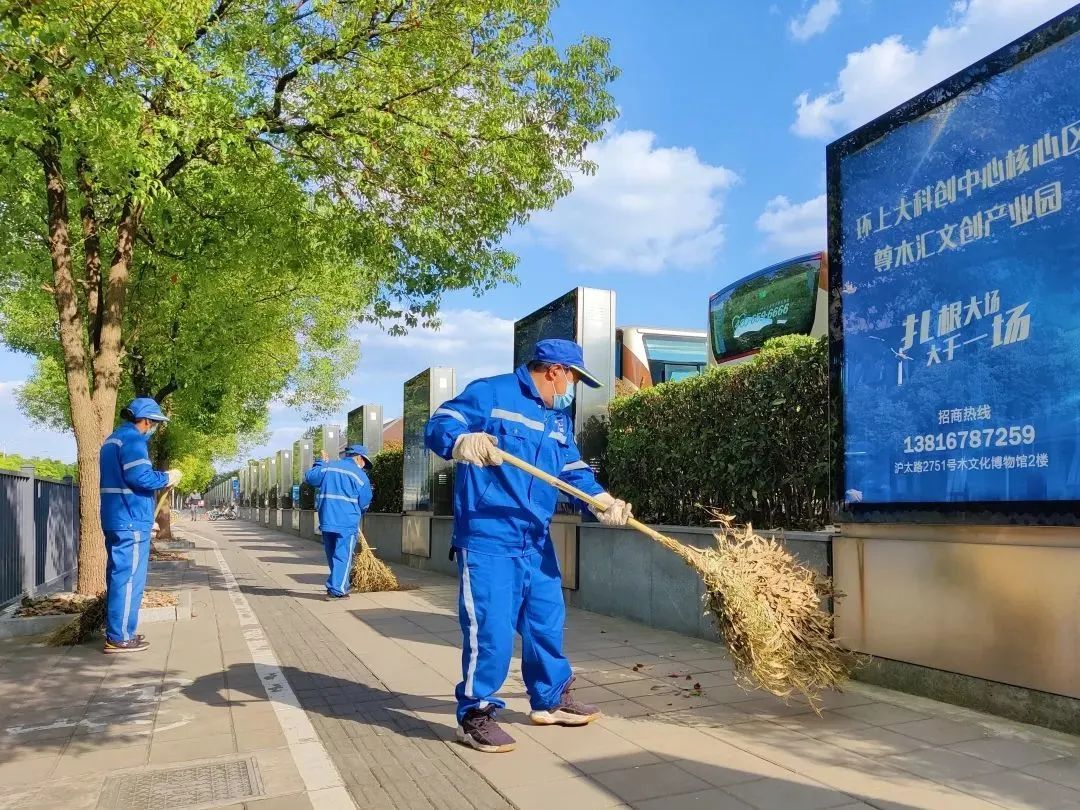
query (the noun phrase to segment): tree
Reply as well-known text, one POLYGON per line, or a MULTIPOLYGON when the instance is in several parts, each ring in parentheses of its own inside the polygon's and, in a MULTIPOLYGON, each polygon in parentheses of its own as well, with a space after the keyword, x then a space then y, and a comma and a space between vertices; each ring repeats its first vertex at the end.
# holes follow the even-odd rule
POLYGON ((582 152, 616 113, 606 88, 614 76, 605 43, 589 36, 560 53, 550 42, 550 0, 423 0, 419 2, 274 0, 253 5, 226 0, 16 0, 0 11, 0 235, 0 282, 6 291, 0 325, 6 343, 41 357, 43 375, 63 373, 82 486, 79 591, 99 591, 104 585, 104 548, 98 516, 97 450, 112 426, 124 384, 145 395, 139 365, 154 364, 161 337, 133 331, 150 323, 165 289, 242 269, 265 268, 266 294, 287 300, 302 315, 325 299, 348 304, 312 322, 280 359, 285 375, 333 372, 326 350, 355 319, 403 316, 407 325, 434 316, 443 290, 470 287, 479 291, 511 276, 515 258, 499 244, 506 231, 570 191, 570 172, 589 169, 582 152), (274 274, 279 269, 316 283, 294 290, 274 274))
POLYGON ((74 479, 77 475, 76 466, 52 459, 33 457, 28 458, 15 454, 6 454, 0 453, 0 470, 8 470, 19 471, 25 466, 32 466, 36 477, 62 480, 69 475, 74 479))

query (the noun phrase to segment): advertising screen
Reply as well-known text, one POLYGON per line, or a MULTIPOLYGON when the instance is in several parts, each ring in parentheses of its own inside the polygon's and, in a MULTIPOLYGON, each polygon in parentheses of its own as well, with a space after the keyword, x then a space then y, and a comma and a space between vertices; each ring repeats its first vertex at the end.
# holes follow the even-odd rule
POLYGON ((553 339, 578 340, 577 321, 577 291, 574 290, 516 322, 514 330, 514 364, 515 368, 531 359, 531 352, 538 341, 545 339, 553 339))
POLYGON ((821 259, 820 254, 771 267, 714 295, 709 304, 710 336, 714 356, 721 362, 734 356, 758 350, 771 338, 794 334, 810 334, 814 323, 821 259))
POLYGON ((839 355, 844 449, 842 490, 846 504, 983 504, 1080 500, 1080 272, 1080 84, 1069 79, 1080 72, 1080 36, 1065 32, 1023 51, 1001 52, 957 79, 962 92, 931 95, 894 124, 876 122, 860 144, 859 131, 829 147, 830 193, 840 197, 830 201, 830 249, 841 256, 832 285, 842 304, 842 348, 839 355))
POLYGON ((428 511, 432 509, 431 474, 431 453, 424 445, 424 429, 430 414, 430 374, 426 371, 405 383, 404 388, 403 449, 404 456, 403 469, 403 503, 405 511, 428 511))

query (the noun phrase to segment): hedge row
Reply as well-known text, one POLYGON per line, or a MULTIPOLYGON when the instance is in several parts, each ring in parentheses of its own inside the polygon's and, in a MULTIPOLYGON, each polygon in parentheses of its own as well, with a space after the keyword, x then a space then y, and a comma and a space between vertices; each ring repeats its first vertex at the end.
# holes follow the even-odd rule
POLYGON ((827 341, 793 336, 771 340, 751 362, 735 366, 715 368, 695 378, 661 385, 612 402, 604 457, 606 482, 613 493, 633 503, 636 516, 649 522, 673 525, 704 525, 710 521, 705 507, 713 507, 762 528, 817 529, 829 523, 829 457, 828 356, 827 341))
POLYGON ((372 468, 369 472, 373 493, 373 500, 369 511, 379 513, 401 513, 403 509, 403 450, 401 445, 391 444, 386 446, 372 458, 372 468))
MULTIPOLYGON (((615 494, 633 503, 636 516, 648 522, 672 525, 705 525, 710 521, 706 507, 713 507, 762 528, 817 529, 829 523, 828 342, 795 336, 771 340, 751 362, 732 367, 714 368, 697 377, 644 390, 612 402, 609 420, 592 422, 577 438, 588 458, 599 465, 601 481, 615 494)), ((376 454, 371 477, 374 493, 373 512, 400 513, 402 509, 403 452, 399 445, 376 454)))

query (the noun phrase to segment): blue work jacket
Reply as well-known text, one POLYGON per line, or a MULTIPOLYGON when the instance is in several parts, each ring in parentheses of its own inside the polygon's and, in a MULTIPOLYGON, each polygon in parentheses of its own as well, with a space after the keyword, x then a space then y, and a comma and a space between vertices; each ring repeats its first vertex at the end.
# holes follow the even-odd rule
MULTIPOLYGON (((512 373, 474 381, 457 397, 439 406, 426 425, 425 444, 444 459, 451 459, 455 442, 462 433, 485 432, 495 436, 500 448, 593 496, 603 491, 588 463, 584 462, 574 440, 571 420, 567 412, 546 407, 525 365, 512 373)), ((456 467, 454 503, 454 546, 507 557, 539 552, 549 540, 549 527, 557 501, 556 488, 510 465, 483 467, 461 462, 456 467)))
POLYGON ((371 484, 365 470, 350 457, 331 462, 316 461, 314 465, 305 475, 306 483, 318 489, 316 504, 320 522, 320 530, 344 534, 353 534, 357 532, 363 512, 370 506, 373 496, 371 484))
POLYGON ((100 509, 102 526, 105 531, 151 531, 155 516, 155 491, 165 488, 168 482, 168 474, 154 470, 148 455, 148 436, 142 434, 132 423, 124 422, 106 439, 99 453, 100 477, 100 509))

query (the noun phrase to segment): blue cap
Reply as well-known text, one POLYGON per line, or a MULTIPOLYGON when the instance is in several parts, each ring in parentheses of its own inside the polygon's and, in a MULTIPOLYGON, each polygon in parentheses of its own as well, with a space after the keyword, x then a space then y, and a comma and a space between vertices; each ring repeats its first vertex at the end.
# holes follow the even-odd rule
POLYGON ((133 421, 141 419, 147 419, 152 421, 163 422, 169 421, 168 417, 164 415, 158 404, 154 399, 147 397, 142 397, 134 399, 122 412, 121 415, 133 421))
POLYGON ((534 348, 533 360, 545 363, 564 366, 572 369, 579 374, 583 382, 593 388, 602 388, 602 383, 590 372, 584 367, 583 350, 579 344, 572 341, 560 339, 546 339, 538 342, 534 348))
POLYGON ((365 467, 371 467, 372 463, 367 448, 361 444, 352 444, 344 447, 341 453, 342 457, 348 458, 358 456, 362 458, 365 463, 365 467))

